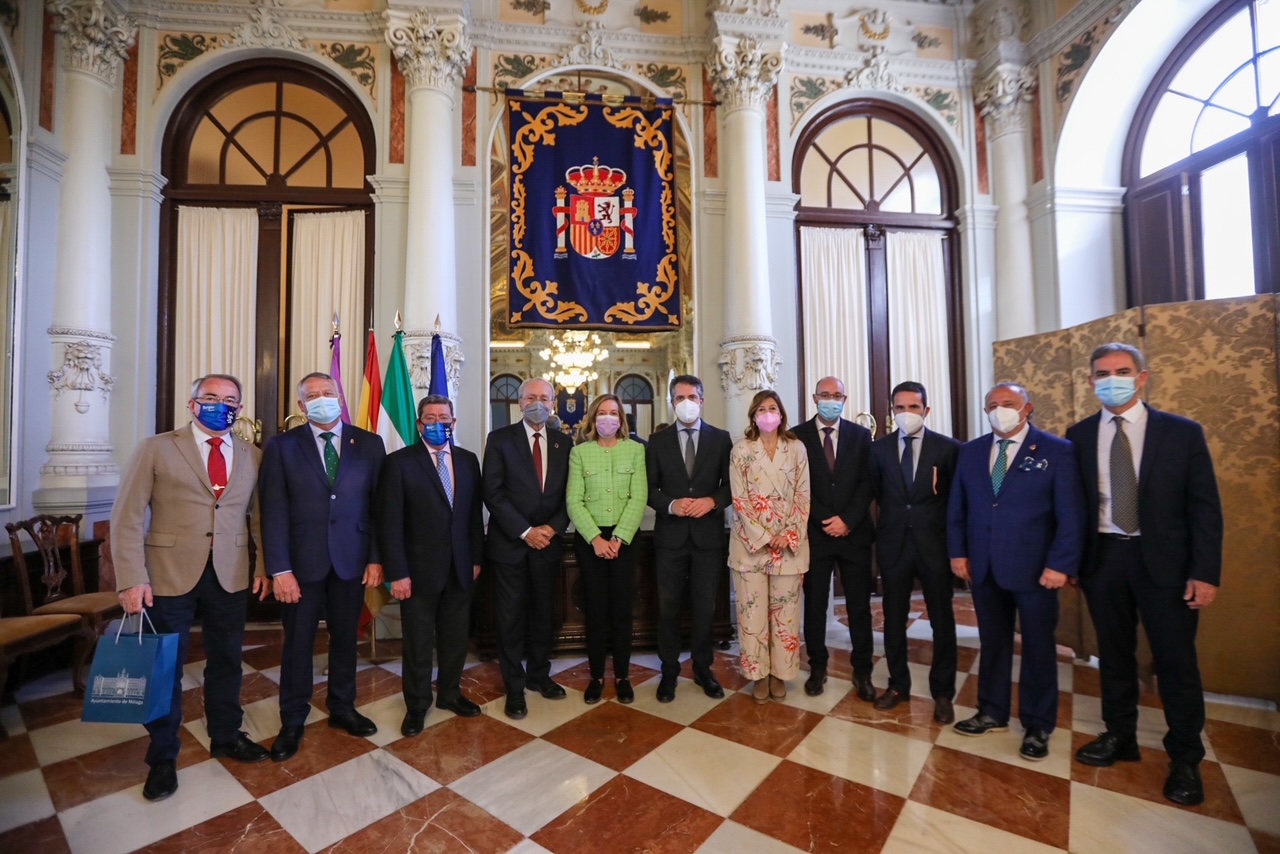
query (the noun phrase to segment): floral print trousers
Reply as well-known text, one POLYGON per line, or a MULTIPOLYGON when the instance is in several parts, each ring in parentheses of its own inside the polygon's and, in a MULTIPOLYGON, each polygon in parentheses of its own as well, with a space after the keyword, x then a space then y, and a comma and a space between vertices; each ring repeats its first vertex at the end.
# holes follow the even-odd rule
POLYGON ((741 666, 744 676, 754 681, 772 675, 783 680, 793 679, 799 674, 799 663, 802 574, 772 575, 761 572, 741 572, 731 571, 735 591, 741 666))

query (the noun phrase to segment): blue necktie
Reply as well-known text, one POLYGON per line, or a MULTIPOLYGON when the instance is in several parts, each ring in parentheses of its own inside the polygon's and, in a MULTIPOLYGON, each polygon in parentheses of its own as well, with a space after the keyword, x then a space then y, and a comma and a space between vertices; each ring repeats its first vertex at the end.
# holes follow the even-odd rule
POLYGON ((451 507, 453 506, 454 494, 451 478, 446 458, 447 451, 441 450, 436 452, 437 466, 437 471, 443 488, 445 492, 451 507))
POLYGON ((998 441, 999 449, 997 457, 991 474, 993 493, 998 496, 1005 478, 1008 469, 1007 448, 1012 441, 1008 439, 1003 439, 998 441))
POLYGON ((915 437, 907 436, 903 438, 904 445, 901 460, 901 468, 908 494, 909 495, 912 489, 914 481, 914 465, 913 448, 912 443, 915 437))

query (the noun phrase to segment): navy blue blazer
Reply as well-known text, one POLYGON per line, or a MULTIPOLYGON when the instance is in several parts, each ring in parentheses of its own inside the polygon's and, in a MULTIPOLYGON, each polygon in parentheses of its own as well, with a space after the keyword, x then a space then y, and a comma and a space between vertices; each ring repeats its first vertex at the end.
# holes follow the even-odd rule
POLYGON ((1078 575, 1084 544, 1085 508, 1073 444, 1032 426, 1016 457, 1012 459, 998 499, 993 493, 989 468, 990 452, 994 434, 987 434, 961 446, 948 508, 948 551, 951 558, 968 557, 972 582, 981 583, 990 571, 1001 588, 1012 591, 1039 590, 1039 580, 1046 567, 1073 577, 1078 575))
POLYGON ((926 428, 917 448, 913 449, 916 456, 915 480, 907 485, 902 474, 898 448, 899 434, 897 430, 872 443, 870 458, 871 477, 879 507, 877 534, 877 555, 881 566, 892 569, 900 564, 909 536, 914 542, 920 558, 928 566, 946 565, 948 557, 946 539, 948 502, 961 443, 954 439, 926 428))
POLYGON ((697 450, 692 478, 687 472, 679 438, 681 425, 677 422, 651 435, 646 453, 646 465, 648 481, 648 503, 655 511, 655 545, 662 548, 682 548, 690 544, 701 549, 724 549, 727 543, 724 510, 732 501, 729 473, 732 440, 727 431, 710 425, 703 419, 698 435, 697 450), (670 515, 669 508, 674 499, 712 497, 717 509, 699 518, 670 515))
MULTIPOLYGON (((483 467, 483 498, 491 514, 485 555, 500 563, 517 564, 536 552, 521 539, 521 534, 533 527, 549 525, 560 535, 568 528, 569 519, 565 497, 572 439, 559 431, 542 429, 547 451, 547 466, 541 488, 538 483, 532 453, 523 421, 492 431, 487 438, 483 467)), ((546 548, 535 553, 549 560, 558 560, 563 554, 563 540, 557 535, 546 548)))
POLYGON ((794 432, 807 451, 811 485, 811 507, 808 524, 811 558, 822 558, 862 550, 864 554, 875 537, 875 529, 869 513, 873 492, 869 461, 872 438, 867 429, 844 418, 838 420, 838 435, 835 472, 831 472, 826 462, 823 439, 816 417, 795 426, 794 432), (822 522, 832 516, 838 516, 851 529, 847 537, 832 537, 825 533, 822 522))
POLYGON ((470 589, 474 579, 474 566, 480 565, 483 552, 483 523, 480 466, 475 454, 461 447, 452 447, 454 500, 451 507, 428 446, 420 440, 387 456, 383 465, 376 508, 377 530, 385 577, 389 582, 411 577, 414 591, 436 593, 443 590, 452 572, 464 589, 470 589))
POLYGON ((331 487, 309 422, 270 439, 264 451, 258 483, 263 533, 263 557, 267 572, 272 575, 291 571, 301 583, 323 580, 331 567, 344 580, 360 580, 368 563, 380 563, 372 516, 378 476, 385 454, 381 437, 348 424, 342 424, 340 459, 336 483, 331 487))
MULTIPOLYGON (((1213 464, 1201 424, 1186 418, 1148 407, 1148 419, 1139 469, 1139 526, 1143 561, 1154 582, 1161 587, 1183 587, 1189 578, 1218 586, 1221 580, 1223 517, 1213 464)), ((1101 417, 1100 412, 1070 427, 1065 435, 1075 446, 1088 516, 1085 557, 1081 573, 1086 578, 1096 567, 1099 503, 1097 439, 1101 417)))

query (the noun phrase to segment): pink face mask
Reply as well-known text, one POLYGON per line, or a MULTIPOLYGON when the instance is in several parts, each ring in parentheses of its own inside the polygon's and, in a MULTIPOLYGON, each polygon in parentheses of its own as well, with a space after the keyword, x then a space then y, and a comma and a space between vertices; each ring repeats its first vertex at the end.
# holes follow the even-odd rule
POLYGON ((618 432, 620 428, 620 418, 612 415, 601 415, 596 418, 595 429, 599 436, 606 439, 614 437, 618 432))
POLYGON ((771 433, 776 431, 779 427, 781 423, 781 416, 779 413, 767 412, 758 412, 755 417, 755 422, 757 427, 761 433, 771 433))

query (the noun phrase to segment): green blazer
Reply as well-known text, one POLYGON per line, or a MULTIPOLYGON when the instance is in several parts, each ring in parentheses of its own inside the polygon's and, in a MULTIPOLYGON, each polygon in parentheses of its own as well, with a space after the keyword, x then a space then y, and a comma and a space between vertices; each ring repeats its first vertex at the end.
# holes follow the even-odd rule
POLYGON ((648 495, 647 475, 643 444, 621 437, 615 446, 606 449, 594 441, 577 445, 571 450, 566 498, 568 513, 578 532, 589 542, 599 535, 601 526, 614 526, 613 535, 627 544, 631 543, 642 521, 648 495))

